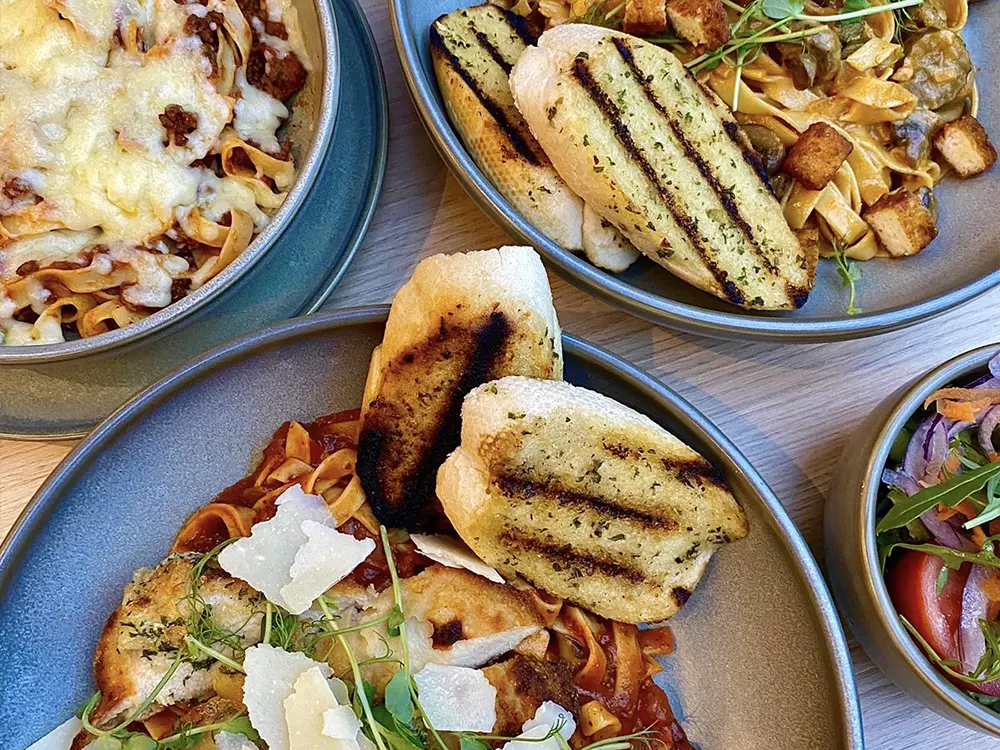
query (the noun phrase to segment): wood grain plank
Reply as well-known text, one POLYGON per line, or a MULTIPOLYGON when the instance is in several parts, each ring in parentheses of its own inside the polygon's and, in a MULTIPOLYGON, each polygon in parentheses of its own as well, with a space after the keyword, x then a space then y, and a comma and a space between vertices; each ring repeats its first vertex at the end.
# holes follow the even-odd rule
MULTIPOLYGON (((652 327, 591 298, 552 275, 553 293, 563 326, 648 370, 707 414, 738 445, 773 488, 814 551, 821 557, 823 504, 840 454, 869 410, 903 384, 960 352, 1000 339, 996 323, 1000 291, 920 326, 874 339, 817 345, 783 345, 714 340, 652 327)), ((436 253, 499 246, 510 240, 479 211, 448 172, 422 129, 404 86, 383 0, 363 0, 384 63, 390 96, 391 146, 384 192, 365 244, 334 297, 335 307, 387 302, 421 257, 436 253)), ((866 743, 873 750, 981 750, 1000 747, 1000 742, 957 726, 918 705, 885 678, 852 639, 851 652, 863 708, 866 743)), ((0 441, 0 534, 5 534, 39 485, 74 444, 0 441)))

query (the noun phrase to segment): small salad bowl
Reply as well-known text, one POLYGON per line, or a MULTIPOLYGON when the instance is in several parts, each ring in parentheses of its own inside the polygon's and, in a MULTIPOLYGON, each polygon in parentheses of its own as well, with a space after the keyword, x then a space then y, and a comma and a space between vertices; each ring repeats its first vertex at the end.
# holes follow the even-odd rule
MULTIPOLYGON (((996 416, 966 389, 1000 388, 1000 343, 959 356, 890 396, 872 414, 845 447, 825 510, 825 556, 833 594, 848 623, 870 657, 888 677, 925 706, 958 723, 1000 737, 1000 681, 986 682, 978 698, 944 673, 947 668, 964 675, 975 671, 986 638, 979 619, 995 617, 981 579, 988 577, 1000 584, 996 569, 962 562, 972 559, 995 561, 988 535, 997 533, 1000 521, 989 521, 995 511, 1000 515, 1000 479, 988 480, 999 471, 996 416), (950 393, 954 400, 924 406, 928 397, 945 387, 964 389, 950 393), (973 422, 987 423, 982 432, 993 444, 984 449, 978 426, 958 417, 971 409, 977 412, 973 422), (940 656, 937 666, 929 655, 931 649, 940 656), (955 419, 937 415, 942 409, 955 419), (963 493, 972 497, 961 503, 963 493)), ((994 662, 992 648, 982 663, 994 662)), ((994 671, 981 674, 981 679, 997 677, 994 671)), ((1000 637, 1000 622, 989 633, 1000 637)))

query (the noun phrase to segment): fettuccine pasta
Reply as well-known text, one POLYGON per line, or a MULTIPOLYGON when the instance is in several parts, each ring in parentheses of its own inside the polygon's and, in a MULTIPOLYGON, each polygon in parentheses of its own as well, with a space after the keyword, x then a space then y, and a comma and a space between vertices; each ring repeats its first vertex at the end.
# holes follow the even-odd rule
POLYGON ((304 85, 309 64, 294 8, 281 0, 213 0, 140 3, 130 0, 55 0, 0 0, 0 267, 0 344, 15 345, 59 343, 68 335, 88 337, 133 324, 211 281, 239 256, 282 203, 295 178, 291 142, 277 133, 290 114, 287 103, 304 85))
POLYGON ((887 11, 876 11, 891 0, 845 3, 841 0, 806 0, 799 16, 779 21, 760 1, 701 0, 684 4, 649 1, 538 0, 509 8, 549 27, 571 21, 616 27, 667 47, 733 111, 760 154, 788 222, 803 243, 813 245, 825 256, 837 253, 854 260, 916 254, 937 235, 934 189, 951 171, 964 178, 989 168, 997 157, 976 118, 979 98, 974 67, 961 35, 968 18, 968 0, 926 0, 921 4, 896 0, 887 11), (819 185, 806 185, 784 161, 807 130, 820 122, 843 140, 839 167, 819 185), (893 221, 904 226, 915 219, 924 234, 898 237, 891 232, 893 221), (709 29, 714 8, 728 19, 729 28, 709 29), (940 143, 949 124, 955 125, 958 138, 940 143), (700 37, 730 40, 720 45, 703 43, 700 37), (972 161, 972 166, 954 167, 956 161, 972 161))

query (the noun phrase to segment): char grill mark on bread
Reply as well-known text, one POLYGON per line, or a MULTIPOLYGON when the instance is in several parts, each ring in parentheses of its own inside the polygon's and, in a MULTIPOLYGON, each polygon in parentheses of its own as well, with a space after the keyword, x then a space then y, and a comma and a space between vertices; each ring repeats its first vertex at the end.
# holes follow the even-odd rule
POLYGON ((462 443, 438 471, 437 495, 460 537, 484 560, 509 578, 518 574, 538 588, 582 606, 599 615, 625 622, 659 621, 673 615, 689 597, 716 547, 747 535, 747 520, 719 472, 706 460, 651 420, 604 396, 565 383, 510 377, 481 386, 468 395, 462 409, 462 443))
POLYGON ((509 78, 516 105, 559 174, 592 208, 617 227, 643 254, 688 282, 726 300, 752 309, 789 309, 802 305, 811 287, 813 268, 782 216, 768 180, 762 176, 747 142, 715 96, 709 96, 676 58, 663 49, 612 30, 571 23, 548 30, 520 57, 509 78))
MULTIPOLYGON (((493 378, 512 332, 512 324, 503 313, 494 310, 479 327, 450 327, 442 315, 439 333, 433 338, 418 345, 403 355, 398 371, 420 366, 435 372, 435 363, 454 361, 454 366, 445 368, 458 373, 454 385, 438 402, 438 413, 432 416, 438 427, 413 465, 403 456, 404 467, 411 470, 402 490, 406 495, 418 498, 433 498, 437 469, 459 441, 461 404, 464 395, 476 386, 493 378)), ((400 439, 399 429, 421 416, 414 410, 420 408, 419 403, 431 401, 442 386, 432 375, 427 390, 419 390, 416 395, 418 404, 403 406, 380 396, 371 402, 360 438, 357 471, 367 492, 376 515, 384 524, 415 528, 422 524, 418 514, 423 508, 422 504, 397 504, 391 500, 398 489, 392 486, 398 478, 386 465, 401 460, 393 452, 400 439)))
POLYGON ((502 494, 513 500, 541 499, 560 505, 575 508, 579 510, 592 510, 614 519, 632 522, 640 526, 674 530, 678 527, 676 519, 642 511, 615 503, 599 496, 582 493, 563 487, 552 481, 535 481, 502 473, 496 479, 497 487, 502 494))
POLYGON ((537 32, 530 22, 491 3, 443 14, 431 25, 431 54, 442 98, 451 121, 477 165, 512 206, 540 231, 564 248, 574 251, 584 250, 594 264, 621 272, 639 255, 611 224, 597 232, 592 220, 588 222, 582 199, 561 179, 515 105, 508 78, 524 50, 537 41, 537 32))
POLYGON ((677 121, 664 106, 650 86, 648 76, 637 66, 629 41, 623 38, 614 38, 613 43, 641 87, 646 99, 667 123, 681 146, 688 160, 692 161, 709 184, 730 217, 737 225, 766 269, 773 274, 777 273, 777 269, 771 260, 764 255, 751 227, 742 215, 740 209, 729 192, 723 188, 715 171, 685 136, 677 121))
MULTIPOLYGON (((518 155, 533 166, 543 166, 549 163, 543 151, 538 147, 520 116, 509 108, 504 107, 486 91, 472 71, 447 44, 436 22, 430 31, 432 49, 441 54, 452 69, 474 93, 481 104, 497 123, 518 155)), ((497 48, 489 42, 485 34, 475 29, 470 20, 470 28, 481 47, 508 75, 513 65, 507 62, 497 48)), ((513 14, 497 9, 502 11, 504 19, 513 14)))
POLYGON ((375 515, 383 524, 411 529, 434 528, 436 521, 446 521, 435 500, 435 479, 438 467, 459 443, 461 405, 465 394, 482 383, 514 373, 539 378, 562 378, 561 337, 545 272, 538 255, 529 247, 508 247, 499 249, 446 256, 434 256, 421 262, 393 301, 382 344, 373 356, 365 391, 356 470, 375 515))
POLYGON ((708 242, 698 231, 696 222, 689 216, 675 199, 673 194, 661 181, 655 170, 640 150, 624 122, 620 111, 592 74, 585 58, 577 57, 573 63, 573 75, 605 116, 619 141, 663 200, 677 224, 684 232, 700 257, 725 292, 726 297, 735 304, 744 304, 745 298, 738 286, 728 279, 728 274, 713 261, 707 248, 708 242))
POLYGON ((538 554, 558 573, 567 573, 572 579, 598 574, 634 585, 646 583, 648 578, 643 571, 635 567, 595 553, 576 550, 571 545, 545 541, 535 536, 519 531, 514 528, 510 528, 500 534, 499 539, 506 549, 515 554, 521 553, 538 554))

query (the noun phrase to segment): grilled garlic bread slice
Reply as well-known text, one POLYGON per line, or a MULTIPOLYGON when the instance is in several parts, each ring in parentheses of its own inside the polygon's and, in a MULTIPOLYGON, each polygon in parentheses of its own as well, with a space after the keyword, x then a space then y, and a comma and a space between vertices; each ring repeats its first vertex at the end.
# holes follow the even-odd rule
POLYGON ((519 374, 542 378, 562 378, 561 335, 545 271, 538 254, 530 247, 507 247, 461 254, 433 256, 423 260, 393 299, 382 344, 373 355, 365 388, 356 472, 377 519, 387 526, 415 529, 432 527, 436 519, 434 489, 437 469, 459 442, 461 401, 467 393, 481 383, 507 375, 519 374))
POLYGON ((438 472, 437 494, 454 528, 475 553, 509 579, 518 574, 534 586, 587 608, 600 616, 630 623, 661 621, 675 614, 689 598, 716 547, 749 533, 746 517, 718 471, 703 457, 648 418, 603 395, 562 382, 509 377, 480 386, 465 398, 462 413, 462 443, 438 472))
POLYGON ((603 217, 614 223, 642 253, 693 285, 743 307, 755 309, 788 309, 803 306, 813 283, 816 259, 808 257, 787 225, 768 182, 733 119, 720 116, 721 103, 686 71, 680 61, 666 50, 617 31, 580 24, 567 24, 545 32, 519 59, 509 78, 514 100, 533 133, 566 183, 603 217))
POLYGON ((495 5, 488 3, 442 15, 431 27, 431 54, 441 93, 449 116, 479 167, 510 203, 531 223, 560 246, 572 250, 582 249, 583 202, 560 178, 539 145, 532 136, 513 102, 508 83, 508 75, 522 52, 537 40, 537 33, 526 20, 495 5))
POLYGON ((477 165, 513 207, 536 228, 562 247, 574 251, 583 250, 591 263, 613 271, 624 271, 639 254, 612 224, 602 227, 589 220, 582 200, 561 179, 515 106, 508 82, 511 69, 525 49, 537 41, 537 30, 524 18, 489 3, 443 14, 431 27, 431 51, 434 68, 448 115, 477 165))
POLYGON ((585 203, 583 217, 583 250, 588 260, 596 266, 615 272, 622 272, 632 265, 640 255, 633 245, 618 231, 616 227, 585 203))

